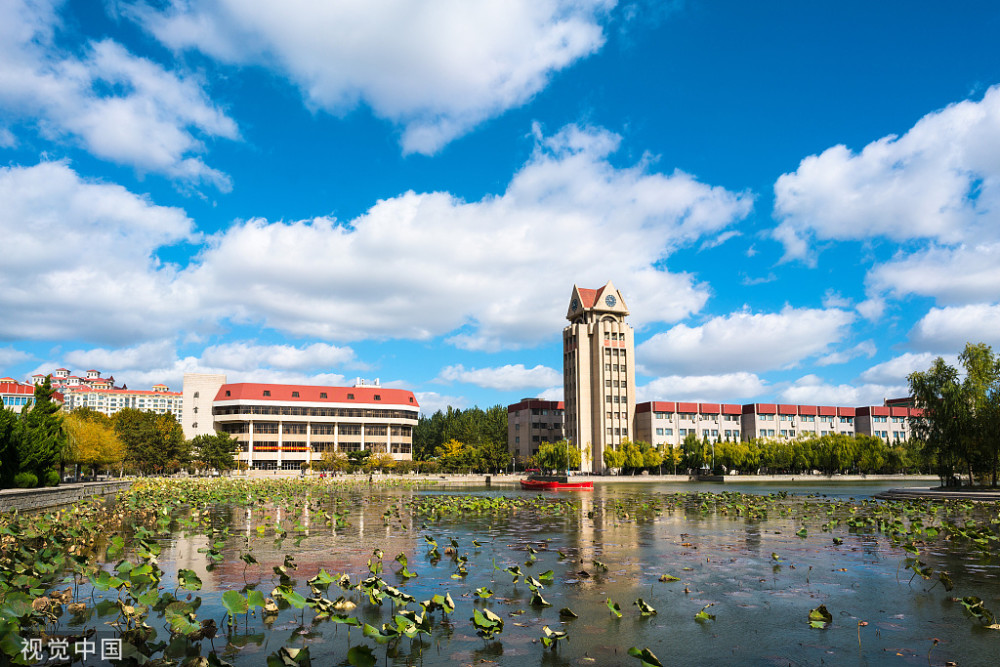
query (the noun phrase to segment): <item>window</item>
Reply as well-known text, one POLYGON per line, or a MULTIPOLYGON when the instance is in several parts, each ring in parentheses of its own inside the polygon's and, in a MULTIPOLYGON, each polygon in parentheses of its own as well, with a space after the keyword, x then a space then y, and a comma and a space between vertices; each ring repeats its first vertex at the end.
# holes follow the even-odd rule
POLYGON ((612 398, 611 395, 606 395, 606 401, 607 403, 611 403, 612 402, 612 398))
POLYGON ((664 431, 664 435, 668 436, 672 436, 673 434, 673 429, 671 428, 665 428, 664 431))
POLYGON ((612 435, 612 431, 613 431, 612 427, 607 427, 607 435, 612 435))
POLYGON ((605 364, 605 371, 610 372, 611 370, 611 364, 605 364))
POLYGON ((196 391, 193 395, 193 398, 199 398, 200 394, 201 393, 196 391))
POLYGON ((231 396, 231 394, 230 390, 226 390, 225 394, 227 397, 231 396))
POLYGON ((293 391, 292 393, 292 397, 295 398, 299 398, 300 396, 299 392, 297 391, 293 391))
POLYGON ((612 419, 613 412, 607 412, 606 415, 607 419, 612 419))
POLYGON ((414 403, 414 399, 411 395, 411 397, 409 397, 409 401, 410 403, 414 403))
POLYGON ((347 399, 350 400, 354 400, 355 397, 353 393, 348 393, 347 395, 347 399))
POLYGON ((660 436, 664 435, 664 429, 662 428, 656 428, 655 430, 655 434, 660 436))
POLYGON ((268 397, 272 396, 270 390, 264 390, 263 392, 263 396, 268 397))
POLYGON ((611 387, 611 382, 613 382, 609 379, 607 380, 606 381, 606 387, 611 387))
POLYGON ((515 443, 519 443, 519 436, 515 436, 515 443))
POLYGON ((374 396, 374 400, 379 401, 381 400, 381 396, 377 394, 375 395, 374 396))
POLYGON ((327 392, 320 392, 320 397, 321 399, 325 399, 328 398, 327 392))

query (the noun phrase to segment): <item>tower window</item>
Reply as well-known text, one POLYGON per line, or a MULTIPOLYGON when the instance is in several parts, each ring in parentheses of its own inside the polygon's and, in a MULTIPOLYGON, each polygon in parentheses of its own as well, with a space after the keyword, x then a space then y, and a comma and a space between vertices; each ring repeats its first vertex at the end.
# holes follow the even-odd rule
POLYGON ((293 391, 292 393, 292 397, 296 398, 300 397, 300 393, 297 391, 293 391))
POLYGON ((328 397, 327 392, 321 392, 320 394, 320 398, 323 399, 329 398, 328 397))
POLYGON ((263 392, 263 396, 268 397, 272 396, 271 395, 271 392, 268 390, 264 390, 263 392))

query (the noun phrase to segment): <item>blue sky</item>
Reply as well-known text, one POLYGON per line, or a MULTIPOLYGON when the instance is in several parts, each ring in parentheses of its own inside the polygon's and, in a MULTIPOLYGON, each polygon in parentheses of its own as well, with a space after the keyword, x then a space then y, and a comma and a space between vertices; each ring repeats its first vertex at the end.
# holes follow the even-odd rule
POLYGON ((625 296, 636 332, 639 400, 771 401, 865 405, 905 393, 906 375, 941 354, 951 361, 968 340, 1000 346, 1000 10, 996 3, 868 2, 642 2, 530 0, 346 2, 191 0, 77 2, 7 0, 0 9, 0 373, 21 379, 59 367, 100 370, 135 388, 162 382, 179 389, 184 371, 223 372, 230 380, 340 384, 359 376, 415 391, 425 409, 508 404, 528 395, 561 398, 561 332, 572 285, 595 288, 611 279, 625 296))

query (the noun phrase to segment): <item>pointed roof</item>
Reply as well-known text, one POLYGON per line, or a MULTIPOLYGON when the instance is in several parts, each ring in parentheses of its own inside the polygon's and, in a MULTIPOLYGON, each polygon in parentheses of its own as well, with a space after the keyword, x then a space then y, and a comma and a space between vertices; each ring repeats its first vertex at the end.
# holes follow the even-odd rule
POLYGON ((604 286, 596 289, 582 288, 574 285, 566 318, 571 321, 580 315, 582 311, 594 309, 603 312, 612 312, 627 316, 629 312, 620 293, 610 280, 604 286), (610 305, 607 299, 613 299, 610 305))

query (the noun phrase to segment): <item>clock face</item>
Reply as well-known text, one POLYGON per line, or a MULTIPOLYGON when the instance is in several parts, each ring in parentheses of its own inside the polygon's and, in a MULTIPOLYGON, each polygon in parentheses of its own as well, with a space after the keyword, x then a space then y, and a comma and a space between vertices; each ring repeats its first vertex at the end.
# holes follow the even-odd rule
POLYGON ((571 303, 571 309, 572 311, 576 311, 579 307, 579 303, 577 299, 573 299, 571 303))
POLYGON ((605 302, 608 307, 614 307, 616 304, 616 300, 615 296, 611 295, 607 295, 605 302))

